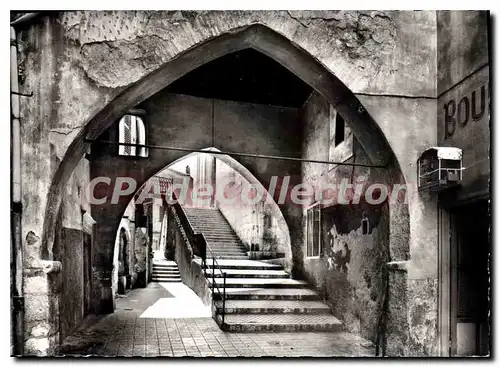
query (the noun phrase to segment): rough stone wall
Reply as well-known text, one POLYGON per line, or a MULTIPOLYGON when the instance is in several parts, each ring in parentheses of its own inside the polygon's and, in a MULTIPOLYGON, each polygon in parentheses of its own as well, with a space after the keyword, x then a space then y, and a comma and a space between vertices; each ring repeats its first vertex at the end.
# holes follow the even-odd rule
MULTIPOLYGON (((89 296, 85 281, 85 268, 91 265, 85 262, 84 251, 88 251, 88 247, 90 243, 90 234, 84 230, 82 210, 91 210, 84 198, 84 189, 89 181, 89 166, 87 160, 82 159, 73 173, 65 188, 58 223, 58 229, 55 240, 54 253, 54 260, 62 263, 59 271, 46 275, 42 269, 43 265, 38 262, 39 253, 31 253, 28 263, 38 269, 27 271, 25 281, 25 289, 29 305, 33 300, 41 303, 28 307, 26 320, 37 320, 42 310, 52 313, 53 324, 48 324, 40 320, 40 324, 27 333, 26 352, 36 354, 40 351, 39 345, 55 339, 62 340, 83 321, 85 314, 85 297, 89 296), (32 273, 36 275, 36 278, 28 279, 32 273), (41 283, 47 283, 46 287, 40 287, 41 283), (33 291, 36 296, 32 296, 33 291), (35 315, 30 315, 31 311, 35 315), (56 322, 55 318, 59 318, 56 322)), ((36 239, 33 234, 29 235, 30 239, 36 239)))
POLYGON ((81 60, 80 67, 96 85, 111 88, 123 87, 138 80, 176 55, 180 50, 184 50, 203 40, 249 24, 261 23, 294 40, 298 45, 314 55, 338 75, 350 75, 354 78, 344 78, 351 90, 388 93, 387 87, 395 91, 411 89, 415 94, 426 93, 431 87, 429 82, 435 74, 435 66, 416 62, 413 52, 417 51, 427 59, 434 51, 422 28, 434 22, 434 12, 356 11, 241 11, 214 12, 210 11, 162 11, 158 12, 136 11, 84 12, 64 12, 58 19, 65 32, 65 36, 79 46, 81 60), (400 73, 403 78, 398 80, 395 73, 400 73))
MULTIPOLYGON (((394 234, 389 241, 392 242, 396 232, 402 230, 401 236, 409 238, 409 253, 391 244, 390 260, 403 263, 397 270, 389 269, 392 274, 390 287, 396 285, 395 293, 389 306, 388 313, 393 320, 387 327, 386 350, 391 353, 405 353, 412 349, 421 350, 423 345, 429 341, 429 334, 437 338, 436 319, 437 298, 436 292, 422 293, 417 298, 411 298, 403 294, 410 286, 409 279, 419 280, 434 279, 435 284, 437 277, 437 223, 434 219, 437 215, 437 198, 431 195, 417 192, 416 163, 420 153, 428 147, 436 145, 437 129, 435 122, 437 118, 435 111, 436 100, 428 98, 413 98, 358 95, 360 100, 378 124, 390 143, 398 160, 408 187, 407 197, 410 220, 400 215, 398 207, 390 207, 390 231, 394 234), (408 299, 408 307, 415 310, 418 305, 433 310, 426 315, 430 319, 425 323, 424 332, 421 327, 412 331, 409 315, 404 307, 398 307, 398 297, 408 299), (391 334, 401 334, 408 333, 412 337, 406 336, 410 349, 390 343, 400 343, 402 339, 394 338, 391 334), (404 233, 405 224, 409 226, 409 233, 404 233), (405 281, 407 289, 397 285, 405 281), (395 277, 404 277, 396 281, 395 277)), ((328 125, 319 123, 329 117, 323 102, 323 111, 320 118, 311 118, 315 123, 311 129, 306 129, 304 140, 304 155, 326 158, 328 150, 328 125)), ((303 167, 303 174, 314 182, 314 177, 327 170, 318 164, 313 167, 303 167)), ((382 182, 397 183, 399 178, 388 176, 384 179, 382 174, 382 182)), ((437 353, 435 348, 430 354, 437 353)), ((308 111, 306 105, 303 111, 308 111)))
POLYGON ((27 233, 23 258, 24 268, 23 275, 23 291, 25 299, 24 312, 24 327, 25 331, 24 336, 24 354, 29 356, 31 355, 42 356, 50 354, 55 346, 59 343, 59 336, 60 280, 57 275, 50 275, 45 273, 43 267, 39 260, 40 244, 40 238, 32 232, 27 233))

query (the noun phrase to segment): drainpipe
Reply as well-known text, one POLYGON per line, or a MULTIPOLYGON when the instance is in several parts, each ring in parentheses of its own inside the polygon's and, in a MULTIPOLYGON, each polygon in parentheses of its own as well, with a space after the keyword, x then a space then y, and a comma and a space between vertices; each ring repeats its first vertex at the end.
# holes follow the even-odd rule
POLYGON ((17 42, 15 29, 12 25, 10 28, 11 38, 11 78, 10 82, 11 94, 11 147, 12 151, 11 158, 11 175, 12 179, 11 194, 12 199, 11 206, 11 318, 11 355, 19 356, 23 354, 24 340, 23 332, 24 328, 24 310, 22 262, 22 242, 21 225, 22 213, 21 190, 21 151, 19 109, 19 90, 18 75, 17 52, 17 42))
POLYGON ((11 356, 22 356, 24 353, 24 307, 23 284, 23 259, 22 236, 22 196, 21 173, 21 157, 20 118, 20 109, 19 98, 22 94, 19 93, 18 69, 18 62, 17 58, 18 48, 16 32, 14 27, 18 27, 26 25, 32 22, 40 13, 35 12, 25 14, 14 21, 10 23, 11 44, 10 63, 11 67, 10 74, 11 102, 11 220, 11 356))

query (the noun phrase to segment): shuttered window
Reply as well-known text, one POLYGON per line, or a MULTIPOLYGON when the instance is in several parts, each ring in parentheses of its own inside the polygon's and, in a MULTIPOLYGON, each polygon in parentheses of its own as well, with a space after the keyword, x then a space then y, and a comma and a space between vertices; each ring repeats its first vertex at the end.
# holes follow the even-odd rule
POLYGON ((140 145, 146 145, 146 130, 144 122, 141 117, 128 114, 122 117, 119 123, 119 143, 124 143, 128 145, 119 145, 119 150, 118 154, 124 156, 133 156, 148 157, 148 148, 140 145))

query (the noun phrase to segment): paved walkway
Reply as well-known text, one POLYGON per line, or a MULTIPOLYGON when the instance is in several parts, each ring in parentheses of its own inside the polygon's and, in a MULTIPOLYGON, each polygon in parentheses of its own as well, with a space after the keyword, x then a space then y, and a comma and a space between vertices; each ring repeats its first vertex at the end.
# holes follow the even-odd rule
POLYGON ((221 331, 210 315, 210 307, 205 306, 191 290, 181 283, 150 283, 147 288, 132 290, 126 296, 117 299, 117 307, 115 313, 99 317, 89 318, 84 326, 72 336, 67 338, 60 351, 61 355, 124 356, 133 356, 156 357, 160 356, 179 357, 183 356, 202 357, 246 357, 269 356, 294 357, 309 356, 313 357, 336 356, 374 356, 374 349, 370 342, 346 332, 243 333, 230 333, 221 331))

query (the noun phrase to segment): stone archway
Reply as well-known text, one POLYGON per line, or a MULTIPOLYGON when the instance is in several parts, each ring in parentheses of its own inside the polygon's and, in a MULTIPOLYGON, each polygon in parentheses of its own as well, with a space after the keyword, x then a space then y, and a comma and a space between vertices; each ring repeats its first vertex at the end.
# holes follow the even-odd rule
MULTIPOLYGON (((345 119, 372 164, 385 165, 388 169, 388 175, 390 183, 405 183, 404 178, 395 155, 380 128, 350 90, 333 74, 313 57, 281 35, 262 25, 252 25, 207 41, 178 55, 159 69, 153 72, 124 91, 89 121, 72 142, 59 166, 51 184, 44 221, 44 230, 42 238, 42 256, 51 259, 56 215, 60 206, 60 194, 77 163, 85 153, 90 145, 89 141, 97 138, 116 120, 129 109, 146 100, 179 78, 202 65, 226 54, 247 48, 252 48, 270 57, 292 72, 324 97, 327 102, 335 107, 345 119)), ((390 208, 390 243, 391 261, 408 260, 409 228, 408 209, 406 204, 402 203, 390 208)), ((297 208, 290 208, 290 213, 284 213, 290 231, 296 234, 294 239, 298 245, 303 242, 302 223, 302 211, 297 208)), ((101 285, 98 281, 94 290, 100 305, 97 312, 108 312, 113 310, 109 306, 107 293, 97 291, 101 285)), ((103 267, 104 275, 110 253, 104 253, 99 265, 103 267)), ((301 249, 293 252, 294 261, 302 262, 301 249)), ((165 163, 171 162, 182 155, 173 153, 165 163)), ((118 223, 109 222, 108 231, 116 230, 118 223)), ((116 207, 115 210, 123 212, 124 208, 116 207)), ((402 278, 397 278, 393 283, 398 284, 402 278)))
POLYGON ((217 37, 181 53, 170 61, 124 91, 90 120, 71 143, 53 178, 48 195, 42 235, 42 258, 51 259, 56 218, 61 202, 61 194, 67 181, 77 164, 88 149, 90 144, 87 139, 96 139, 118 118, 125 112, 164 88, 182 76, 202 65, 226 54, 247 48, 252 48, 270 57, 288 69, 318 92, 343 115, 351 127, 354 134, 366 152, 373 164, 393 165, 399 168, 397 161, 383 133, 351 91, 334 75, 314 58, 289 40, 272 30, 262 25, 251 25, 217 37))
MULTIPOLYGON (((291 244, 290 232, 287 221, 276 201, 272 197, 268 197, 267 202, 269 206, 272 216, 276 218, 285 235, 284 241, 286 245, 285 258, 285 267, 288 271, 292 271, 292 258, 293 254, 291 244)), ((224 163, 243 177, 247 182, 255 187, 258 191, 267 193, 266 189, 258 178, 253 175, 244 165, 234 158, 225 154, 213 154, 212 156, 224 163)), ((183 160, 201 153, 194 152, 189 154, 174 161, 165 168, 168 168, 183 160)), ((203 149, 209 154, 211 152, 220 152, 220 150, 211 146, 210 148, 203 149)))

